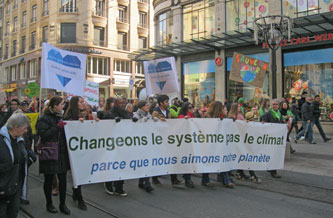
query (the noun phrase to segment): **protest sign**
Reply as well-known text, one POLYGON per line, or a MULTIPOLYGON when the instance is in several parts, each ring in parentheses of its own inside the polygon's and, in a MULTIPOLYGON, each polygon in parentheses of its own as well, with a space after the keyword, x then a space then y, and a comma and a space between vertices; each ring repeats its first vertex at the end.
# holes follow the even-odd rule
POLYGON ((174 57, 170 57, 166 58, 158 59, 150 61, 144 61, 144 68, 146 83, 147 95, 155 94, 159 94, 178 93, 179 91, 179 86, 177 72, 174 57))
POLYGON ((150 119, 146 122, 140 121, 134 123, 130 120, 123 120, 117 123, 113 120, 89 121, 82 123, 78 121, 69 121, 65 127, 67 143, 71 165, 74 185, 129 179, 167 174, 201 173, 229 171, 235 169, 267 170, 283 168, 286 143, 287 128, 285 124, 265 124, 253 122, 235 121, 228 119, 210 119, 179 119, 155 122, 150 119))
POLYGON ((46 43, 43 43, 42 56, 41 79, 41 88, 57 89, 65 92, 72 93, 75 95, 83 96, 84 87, 85 83, 86 59, 86 55, 84 54, 76 53, 63 50, 46 43))
POLYGON ((263 85, 266 72, 268 69, 268 63, 260 60, 234 52, 234 57, 233 55, 231 70, 230 74, 229 79, 235 81, 248 84, 257 87, 262 88, 263 85))
POLYGON ((84 91, 84 93, 83 97, 87 102, 89 105, 94 106, 98 106, 99 100, 99 84, 97 83, 86 80, 84 91))
POLYGON ((39 113, 25 113, 25 114, 28 118, 32 131, 33 134, 37 134, 36 128, 36 124, 39 116, 39 113))

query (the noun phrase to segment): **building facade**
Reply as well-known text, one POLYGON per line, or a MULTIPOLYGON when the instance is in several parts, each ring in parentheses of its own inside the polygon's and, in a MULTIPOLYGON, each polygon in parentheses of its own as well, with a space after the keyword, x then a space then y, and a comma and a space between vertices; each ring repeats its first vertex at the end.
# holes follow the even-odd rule
POLYGON ((256 105, 261 97, 272 98, 273 88, 278 98, 285 97, 299 97, 302 91, 307 91, 312 95, 319 94, 322 98, 324 104, 322 118, 328 121, 333 114, 333 51, 332 47, 333 41, 332 37, 333 29, 333 1, 329 0, 224 0, 153 0, 156 45, 151 49, 134 52, 132 58, 136 60, 147 60, 170 56, 175 57, 183 97, 189 98, 196 106, 211 100, 223 100, 227 98, 232 101, 240 97, 244 98, 248 105, 256 105), (229 80, 233 53, 236 52, 254 57, 267 62, 272 62, 272 52, 265 43, 256 45, 254 39, 254 19, 270 15, 285 15, 292 18, 294 23, 291 41, 284 40, 276 53, 277 74, 275 80, 272 79, 272 73, 271 68, 267 71, 263 86, 258 88, 242 83, 229 80))
POLYGON ((143 83, 144 77, 141 63, 129 60, 128 55, 133 51, 150 47, 154 42, 153 26, 153 14, 150 0, 46 0, 7 0, 1 2, 0 10, 2 14, 0 21, 1 25, 1 59, 2 87, 8 97, 15 96, 23 98, 26 85, 30 82, 39 82, 41 73, 41 57, 42 43, 46 42, 62 49, 87 54, 87 62, 86 79, 100 84, 100 97, 118 96, 122 95, 131 98, 136 96, 143 83), (130 79, 134 82, 133 86, 130 85, 130 79))

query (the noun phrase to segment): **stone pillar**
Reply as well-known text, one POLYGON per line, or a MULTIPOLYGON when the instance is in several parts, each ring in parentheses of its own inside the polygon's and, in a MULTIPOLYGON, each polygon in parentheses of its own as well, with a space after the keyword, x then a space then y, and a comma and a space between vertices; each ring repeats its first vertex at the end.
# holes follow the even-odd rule
POLYGON ((180 6, 174 6, 176 7, 172 7, 173 23, 172 38, 172 43, 181 42, 182 38, 182 31, 183 27, 182 18, 182 10, 180 6))
POLYGON ((182 87, 182 82, 181 77, 182 79, 181 75, 182 77, 182 63, 181 56, 177 56, 176 65, 177 74, 179 86, 179 92, 177 94, 178 98, 179 98, 183 97, 181 96, 182 90, 181 91, 182 87))

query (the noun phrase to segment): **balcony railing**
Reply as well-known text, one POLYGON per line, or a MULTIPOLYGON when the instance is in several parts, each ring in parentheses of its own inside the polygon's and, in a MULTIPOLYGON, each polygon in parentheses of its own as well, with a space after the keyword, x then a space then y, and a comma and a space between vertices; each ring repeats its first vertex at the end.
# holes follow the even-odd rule
POLYGON ((94 45, 99 46, 106 47, 106 42, 103 40, 94 40, 94 45))
POLYGON ((116 19, 118 20, 116 21, 124 23, 128 23, 127 17, 120 17, 116 19))
POLYGON ((106 17, 105 12, 102 10, 98 11, 97 10, 93 11, 93 13, 94 16, 106 17))
POLYGON ((49 11, 47 10, 48 11, 43 11, 42 14, 43 17, 49 15, 49 11))
POLYGON ((21 26, 21 28, 25 28, 26 27, 26 23, 22 23, 21 26))
POLYGON ((76 8, 68 6, 64 6, 60 8, 59 11, 59 12, 66 13, 78 13, 78 8, 76 8))
POLYGON ((148 24, 140 23, 139 22, 138 27, 148 29, 148 24))
POLYGON ((32 17, 31 19, 31 23, 34 22, 38 21, 37 20, 37 17, 32 17))
POLYGON ((127 51, 128 49, 128 45, 120 44, 118 44, 117 47, 117 49, 123 50, 127 51))

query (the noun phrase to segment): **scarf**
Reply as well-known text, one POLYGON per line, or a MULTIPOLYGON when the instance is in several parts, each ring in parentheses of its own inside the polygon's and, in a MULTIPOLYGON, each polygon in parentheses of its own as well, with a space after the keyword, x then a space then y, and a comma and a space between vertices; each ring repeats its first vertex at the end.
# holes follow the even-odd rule
POLYGON ((62 115, 62 112, 60 113, 53 111, 52 108, 49 108, 49 109, 51 113, 56 115, 58 117, 62 117, 63 113, 62 115))
POLYGON ((270 111, 272 115, 275 120, 280 120, 281 118, 281 114, 279 110, 277 111, 272 110, 274 109, 270 109, 270 111))

